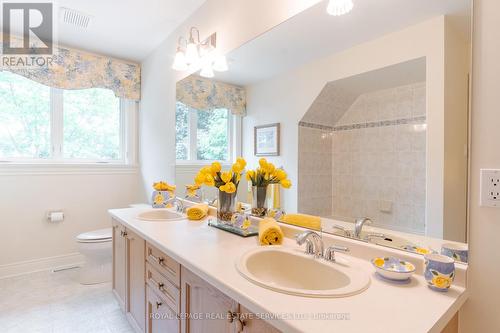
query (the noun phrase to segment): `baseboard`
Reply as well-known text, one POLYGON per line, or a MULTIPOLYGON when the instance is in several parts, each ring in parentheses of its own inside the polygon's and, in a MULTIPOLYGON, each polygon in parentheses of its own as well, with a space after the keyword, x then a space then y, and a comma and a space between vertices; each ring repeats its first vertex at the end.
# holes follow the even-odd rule
POLYGON ((68 254, 59 256, 49 257, 26 261, 2 265, 0 265, 0 279, 22 275, 37 272, 65 268, 77 265, 81 265, 84 261, 84 257, 79 253, 68 254))
POLYGON ((141 328, 140 328, 131 314, 132 313, 127 312, 126 315, 127 320, 133 329, 136 333, 144 333, 141 328))

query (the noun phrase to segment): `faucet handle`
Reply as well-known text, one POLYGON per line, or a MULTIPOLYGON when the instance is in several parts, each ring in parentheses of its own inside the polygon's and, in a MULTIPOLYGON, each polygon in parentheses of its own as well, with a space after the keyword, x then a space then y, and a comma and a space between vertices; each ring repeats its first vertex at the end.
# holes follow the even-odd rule
POLYGON ((323 242, 321 236, 315 232, 310 230, 296 235, 296 241, 298 245, 302 245, 302 244, 306 243, 306 254, 313 254, 317 259, 323 255, 323 242))
POLYGON ((336 245, 326 248, 324 256, 325 260, 332 262, 334 262, 336 261, 335 256, 335 252, 341 252, 346 253, 350 251, 349 248, 341 246, 334 246, 336 245))

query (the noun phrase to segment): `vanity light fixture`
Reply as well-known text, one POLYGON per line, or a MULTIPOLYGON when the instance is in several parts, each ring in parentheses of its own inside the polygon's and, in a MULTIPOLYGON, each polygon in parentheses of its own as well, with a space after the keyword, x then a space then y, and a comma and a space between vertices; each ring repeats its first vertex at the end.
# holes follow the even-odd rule
POLYGON ((334 16, 340 16, 348 13, 352 10, 354 5, 352 0, 329 0, 329 2, 327 8, 327 13, 334 16))
POLYGON ((188 66, 184 52, 181 47, 181 42, 186 39, 182 38, 184 37, 179 37, 177 49, 176 53, 172 67, 172 69, 179 71, 186 71, 188 68, 188 66))
POLYGON ((225 55, 217 55, 216 44, 216 34, 214 33, 204 40, 200 42, 200 35, 199 30, 195 27, 190 27, 189 38, 180 37, 177 44, 177 49, 173 64, 172 65, 172 69, 179 71, 185 71, 191 69, 195 71, 201 68, 200 75, 201 76, 210 78, 214 76, 214 70, 219 72, 228 71, 228 65, 225 55))

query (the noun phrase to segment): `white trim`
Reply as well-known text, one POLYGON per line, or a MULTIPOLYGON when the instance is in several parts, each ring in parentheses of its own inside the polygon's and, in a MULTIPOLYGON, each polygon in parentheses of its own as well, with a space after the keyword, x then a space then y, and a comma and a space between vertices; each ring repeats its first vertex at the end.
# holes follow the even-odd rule
POLYGON ((46 271, 56 269, 68 268, 80 265, 84 262, 84 257, 79 253, 70 253, 70 254, 36 259, 3 265, 0 265, 0 279, 18 276, 36 272, 46 271))
POLYGON ((17 163, 2 163, 0 166, 0 176, 34 175, 66 175, 97 174, 133 174, 137 173, 139 169, 137 165, 130 165, 106 163, 88 164, 55 163, 27 163, 23 164, 17 163))

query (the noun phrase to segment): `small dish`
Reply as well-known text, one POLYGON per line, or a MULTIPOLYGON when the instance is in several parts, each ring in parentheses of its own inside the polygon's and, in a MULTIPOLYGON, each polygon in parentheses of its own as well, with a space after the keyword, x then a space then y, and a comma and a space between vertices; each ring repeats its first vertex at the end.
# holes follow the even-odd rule
POLYGON ((430 249, 409 244, 402 247, 404 250, 418 254, 424 255, 434 253, 436 253, 437 252, 431 249, 430 249))
POLYGON ((408 280, 415 271, 415 267, 412 263, 393 257, 386 257, 384 258, 378 257, 371 260, 372 265, 375 267, 377 273, 381 276, 389 280, 402 281, 408 280))

